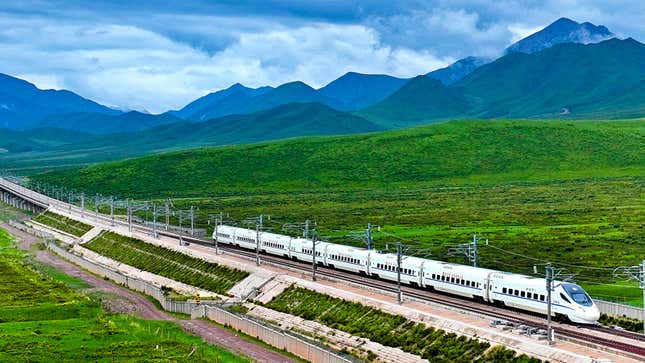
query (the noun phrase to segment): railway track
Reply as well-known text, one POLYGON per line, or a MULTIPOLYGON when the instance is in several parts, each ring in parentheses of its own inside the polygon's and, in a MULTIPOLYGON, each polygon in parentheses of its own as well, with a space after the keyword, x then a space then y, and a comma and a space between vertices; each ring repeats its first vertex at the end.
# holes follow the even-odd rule
MULTIPOLYGON (((420 300, 449 306, 473 313, 497 319, 502 319, 520 325, 525 325, 540 329, 547 329, 546 324, 535 319, 528 319, 526 313, 521 313, 473 301, 407 286, 402 286, 401 290, 405 295, 420 300)), ((557 337, 588 345, 594 344, 624 352, 630 353, 639 359, 645 360, 645 344, 631 344, 621 341, 613 340, 583 332, 578 327, 559 324, 557 328, 557 337)), ((351 273, 318 266, 317 271, 318 275, 329 277, 397 294, 398 290, 394 283, 388 281, 376 279, 351 273)), ((311 272, 311 264, 271 255, 261 254, 263 260, 279 266, 287 267, 304 272, 311 272)), ((645 342, 645 335, 598 326, 593 326, 584 328, 630 339, 639 342, 645 342)), ((247 250, 220 244, 219 249, 252 259, 256 259, 256 254, 247 250)), ((182 236, 183 240, 192 243, 214 248, 213 242, 198 238, 182 236)), ((178 237, 172 233, 163 232, 159 234, 171 237, 178 237)))
MULTIPOLYGON (((546 324, 529 317, 530 315, 496 307, 491 305, 458 298, 407 286, 402 286, 401 291, 407 296, 421 300, 453 307, 476 314, 488 316, 495 319, 502 319, 517 324, 521 324, 541 329, 546 329, 546 324)), ((586 329, 633 340, 636 344, 627 343, 619 340, 613 340, 581 331, 581 329, 574 326, 568 326, 558 325, 556 336, 589 345, 595 345, 629 353, 631 357, 645 361, 645 344, 638 344, 645 341, 645 335, 598 326, 585 326, 586 329)), ((396 284, 388 281, 375 279, 343 271, 334 270, 319 265, 317 274, 393 293, 399 293, 396 284)), ((305 272, 311 272, 311 265, 286 258, 263 254, 262 259, 276 265, 290 268, 305 272)), ((214 243, 209 240, 192 237, 157 229, 157 234, 208 247, 214 247, 214 243)), ((80 208, 42 195, 38 202, 54 205, 64 211, 81 213, 80 208)), ((222 250, 249 258, 255 259, 256 253, 246 250, 225 245, 217 246, 222 250)), ((113 223, 128 227, 128 223, 117 219, 113 219, 107 216, 84 211, 86 216, 101 220, 105 223, 113 223)), ((132 229, 152 235, 153 228, 132 223, 132 229)), ((32 200, 40 195, 30 191, 32 193, 23 194, 32 200)))

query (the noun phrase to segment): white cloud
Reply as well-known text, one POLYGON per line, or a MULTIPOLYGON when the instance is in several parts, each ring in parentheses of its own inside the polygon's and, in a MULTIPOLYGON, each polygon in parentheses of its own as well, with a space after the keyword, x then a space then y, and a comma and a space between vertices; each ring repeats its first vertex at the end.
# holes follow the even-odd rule
POLYGON ((523 24, 511 24, 506 28, 511 32, 512 36, 511 41, 514 43, 538 31, 545 26, 527 26, 523 24))
POLYGON ((109 25, 94 26, 49 23, 41 25, 48 37, 30 37, 25 27, 17 26, 10 32, 3 32, 4 41, 0 43, 0 65, 5 72, 17 75, 21 74, 41 88, 66 88, 104 104, 154 112, 176 109, 211 91, 227 87, 238 81, 249 86, 278 85, 288 81, 301 80, 315 87, 319 87, 350 70, 371 73, 386 73, 403 77, 411 77, 448 64, 453 58, 438 58, 428 51, 418 51, 402 48, 393 48, 380 42, 378 35, 374 30, 362 25, 337 25, 320 23, 294 28, 279 26, 269 31, 240 33, 235 41, 223 50, 212 55, 153 32, 133 26, 109 25))
POLYGON ((209 92, 240 82, 250 86, 275 85, 299 79, 317 88, 347 72, 380 73, 409 77, 436 69, 462 57, 473 55, 495 56, 511 43, 563 16, 605 25, 618 34, 643 40, 645 25, 642 21, 643 5, 639 0, 617 0, 611 3, 601 0, 502 0, 493 2, 485 0, 430 0, 422 2, 376 2, 332 4, 327 1, 312 0, 306 4, 277 2, 268 10, 266 3, 221 4, 189 0, 195 7, 186 6, 176 10, 173 4, 142 1, 127 7, 105 1, 81 6, 76 2, 52 2, 45 0, 6 0, 0 10, 0 72, 23 77, 43 88, 66 88, 104 104, 156 112, 179 107, 209 92))

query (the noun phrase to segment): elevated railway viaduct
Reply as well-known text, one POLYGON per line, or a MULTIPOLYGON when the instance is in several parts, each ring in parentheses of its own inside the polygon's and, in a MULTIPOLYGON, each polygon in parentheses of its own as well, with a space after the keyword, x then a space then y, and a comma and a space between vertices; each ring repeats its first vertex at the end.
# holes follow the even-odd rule
POLYGON ((32 192, 28 189, 21 187, 6 179, 0 177, 0 201, 13 207, 19 209, 35 213, 37 213, 47 209, 49 205, 41 200, 43 196, 36 196, 34 192, 32 192))

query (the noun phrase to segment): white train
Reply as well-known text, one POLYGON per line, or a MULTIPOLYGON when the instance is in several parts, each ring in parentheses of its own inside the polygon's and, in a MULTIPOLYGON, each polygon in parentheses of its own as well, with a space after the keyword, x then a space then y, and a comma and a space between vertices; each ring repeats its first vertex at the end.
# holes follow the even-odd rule
MULTIPOLYGON (((547 315, 547 294, 546 283, 544 279, 517 274, 408 256, 404 256, 401 265, 401 283, 409 285, 444 292, 473 299, 547 315)), ((397 281, 397 254, 387 253, 320 241, 316 243, 316 262, 320 265, 392 281, 397 281)), ((552 315, 565 317, 575 323, 592 324, 597 322, 600 314, 598 308, 586 292, 577 284, 555 281, 557 286, 552 293, 552 315)), ((312 240, 271 233, 260 232, 260 252, 312 263, 312 240)), ((220 225, 213 233, 218 242, 255 250, 257 243, 255 230, 220 225)))

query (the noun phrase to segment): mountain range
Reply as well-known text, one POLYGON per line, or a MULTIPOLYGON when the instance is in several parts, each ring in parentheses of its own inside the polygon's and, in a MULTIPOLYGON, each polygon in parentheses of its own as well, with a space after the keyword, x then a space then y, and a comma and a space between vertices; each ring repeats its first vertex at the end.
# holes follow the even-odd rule
POLYGON ((503 118, 512 117, 533 118, 632 117, 645 115, 645 45, 630 38, 623 40, 614 38, 595 44, 562 43, 532 54, 518 52, 510 53, 489 64, 483 65, 461 80, 451 85, 447 86, 427 76, 416 77, 399 90, 381 102, 358 113, 367 119, 378 120, 383 127, 401 127, 431 122, 438 119, 471 117, 484 118, 503 118))
MULTIPOLYGON (((560 18, 543 29, 524 38, 514 43, 505 49, 504 54, 519 52, 529 54, 537 52, 562 43, 579 43, 584 44, 595 43, 612 38, 614 34, 610 32, 607 28, 601 25, 597 26, 588 22, 579 23, 567 18, 560 18)), ((452 84, 463 78, 482 65, 492 62, 496 58, 492 57, 470 56, 459 60, 444 68, 433 71, 426 75, 439 80, 446 85, 452 84)))
POLYGON ((51 115, 75 112, 83 112, 104 115, 115 115, 121 112, 114 110, 87 99, 67 90, 41 90, 32 84, 23 80, 0 73, 0 127, 15 129, 22 129, 36 126, 43 118, 51 115))
POLYGON ((508 47, 500 58, 494 60, 475 57, 465 58, 448 67, 409 79, 349 72, 317 90, 299 80, 274 87, 251 88, 238 84, 195 100, 180 110, 154 115, 137 112, 124 112, 106 107, 68 91, 40 90, 28 82, 6 75, 0 75, 0 128, 4 127, 0 141, 3 162, 13 153, 44 153, 48 151, 67 154, 74 163, 84 160, 84 154, 98 153, 108 159, 191 146, 234 144, 312 135, 350 134, 411 126, 455 118, 490 118, 511 117, 534 118, 631 118, 645 116, 645 45, 633 39, 618 40, 606 27, 560 19, 544 29, 508 47), (53 128, 70 130, 57 134, 53 128), (31 135, 18 131, 31 129, 31 135))

